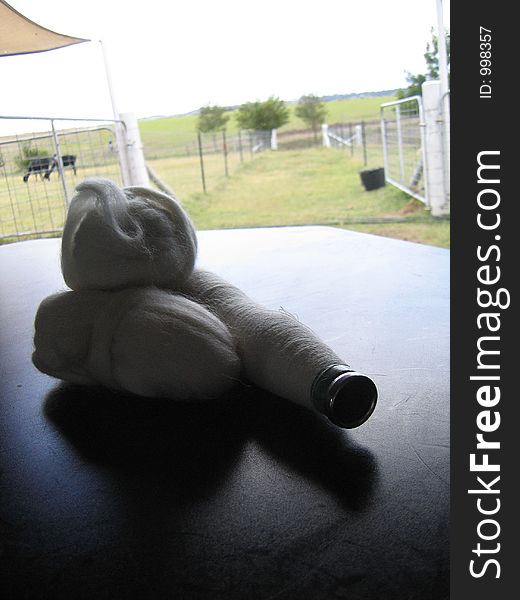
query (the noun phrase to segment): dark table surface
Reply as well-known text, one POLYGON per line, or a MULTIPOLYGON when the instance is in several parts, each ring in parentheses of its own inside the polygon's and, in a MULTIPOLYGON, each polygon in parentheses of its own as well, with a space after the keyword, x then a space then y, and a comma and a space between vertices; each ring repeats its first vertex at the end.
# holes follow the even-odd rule
POLYGON ((199 265, 217 272, 270 308, 283 308, 299 317, 351 365, 375 379, 381 397, 371 420, 356 430, 344 431, 322 417, 251 387, 243 387, 211 405, 189 405, 117 394, 101 389, 66 385, 38 372, 31 363, 33 318, 38 304, 47 295, 65 287, 59 269, 59 240, 29 241, 0 247, 1 280, 0 527, 2 598, 105 599, 155 598, 196 599, 436 599, 448 597, 449 399, 449 251, 325 227, 306 227, 201 232, 199 265))

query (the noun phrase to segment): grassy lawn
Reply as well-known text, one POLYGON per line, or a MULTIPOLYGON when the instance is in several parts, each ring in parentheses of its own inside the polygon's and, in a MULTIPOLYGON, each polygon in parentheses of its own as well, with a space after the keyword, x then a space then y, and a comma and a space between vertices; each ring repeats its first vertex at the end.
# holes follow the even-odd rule
POLYGON ((191 169, 177 169, 176 161, 159 160, 150 162, 158 174, 175 192, 194 220, 198 229, 314 224, 329 224, 382 235, 445 247, 449 247, 449 221, 432 218, 421 204, 390 185, 367 193, 359 180, 360 162, 350 159, 345 152, 320 147, 298 151, 265 152, 242 164, 237 164, 231 176, 226 179, 215 166, 208 195, 200 191, 200 176, 197 163, 192 160, 191 169))

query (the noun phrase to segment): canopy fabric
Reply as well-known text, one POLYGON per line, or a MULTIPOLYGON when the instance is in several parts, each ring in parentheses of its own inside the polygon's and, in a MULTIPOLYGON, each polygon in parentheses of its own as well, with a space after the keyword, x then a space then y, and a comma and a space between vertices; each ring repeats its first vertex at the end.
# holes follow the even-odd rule
POLYGON ((0 0, 0 56, 7 56, 24 54, 42 52, 84 42, 89 40, 56 33, 37 24, 21 14, 8 4, 2 0, 0 0))

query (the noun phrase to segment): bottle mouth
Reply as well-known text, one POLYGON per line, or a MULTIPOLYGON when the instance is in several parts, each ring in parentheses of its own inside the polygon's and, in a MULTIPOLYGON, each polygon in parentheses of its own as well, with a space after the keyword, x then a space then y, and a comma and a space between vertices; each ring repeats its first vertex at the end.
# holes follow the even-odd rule
POLYGON ((347 365, 334 365, 321 372, 316 378, 311 389, 311 397, 314 405, 318 411, 327 416, 332 423, 343 428, 356 428, 365 422, 373 413, 377 403, 378 394, 376 384, 367 376, 352 370, 347 365))

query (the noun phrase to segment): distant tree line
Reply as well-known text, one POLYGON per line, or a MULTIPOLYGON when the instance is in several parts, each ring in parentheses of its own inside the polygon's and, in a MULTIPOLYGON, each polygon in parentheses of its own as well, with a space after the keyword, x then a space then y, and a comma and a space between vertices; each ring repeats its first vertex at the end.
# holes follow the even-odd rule
MULTIPOLYGON (((264 101, 247 102, 241 105, 235 113, 235 118, 239 128, 246 130, 268 130, 277 129, 288 123, 290 116, 290 109, 286 105, 284 101, 277 97, 272 96, 264 101)), ((313 130, 316 138, 319 126, 325 121, 327 109, 319 97, 311 93, 300 98, 295 109, 295 114, 305 122, 313 130)), ((230 117, 226 108, 208 104, 200 109, 197 125, 197 130, 202 133, 215 132, 225 130, 230 117)))

